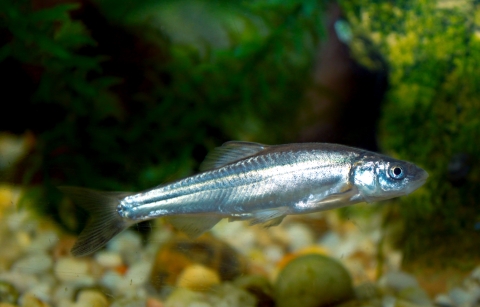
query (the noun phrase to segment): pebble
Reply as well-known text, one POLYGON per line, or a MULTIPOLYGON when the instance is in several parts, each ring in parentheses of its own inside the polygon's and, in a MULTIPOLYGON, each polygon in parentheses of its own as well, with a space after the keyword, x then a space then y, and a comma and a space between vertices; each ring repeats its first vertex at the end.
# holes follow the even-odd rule
POLYGON ((441 294, 437 295, 434 301, 435 305, 441 307, 454 307, 455 305, 455 304, 449 296, 445 294, 441 294))
POLYGON ((343 266, 337 261, 325 256, 316 254, 299 256, 290 262, 280 271, 274 285, 275 299, 278 307, 298 306, 307 307, 314 307, 325 306, 344 301, 353 298, 354 294, 352 280, 349 274, 343 266))
POLYGON ((130 297, 128 298, 115 298, 115 301, 109 306, 112 307, 134 307, 145 306, 146 304, 146 299, 144 298, 134 297, 130 297))
POLYGON ((155 298, 147 298, 146 303, 146 307, 164 307, 164 303, 161 301, 155 298))
POLYGON ((40 282, 26 292, 31 294, 38 299, 44 302, 50 302, 50 301, 52 297, 52 285, 47 283, 42 283, 40 282))
POLYGON ((38 274, 43 274, 52 268, 53 264, 51 257, 47 254, 43 252, 38 252, 40 253, 30 254, 20 259, 13 264, 12 271, 23 272, 21 273, 38 274))
POLYGON ((40 253, 40 252, 44 253, 48 252, 58 243, 59 239, 59 238, 56 232, 52 231, 47 231, 39 233, 38 233, 36 237, 35 237, 27 248, 26 250, 33 253, 40 253))
POLYGON ((165 307, 257 307, 257 301, 255 297, 246 291, 236 287, 229 283, 224 283, 217 286, 214 291, 208 292, 198 292, 185 288, 176 288, 167 299, 165 303, 165 307))
POLYGON ((290 252, 294 252, 298 250, 314 244, 315 239, 312 230, 305 225, 301 223, 290 223, 286 228, 286 232, 288 236, 289 240, 290 252))
POLYGON ((83 290, 79 293, 75 307, 108 307, 109 303, 105 295, 95 290, 83 290))
POLYGON ((56 303, 57 306, 65 306, 67 301, 73 303, 74 296, 78 289, 78 287, 68 283, 63 283, 61 284, 56 286, 53 292, 53 294, 52 301, 56 303))
POLYGON ((231 244, 233 248, 240 252, 246 253, 253 248, 256 244, 256 238, 255 231, 252 227, 246 226, 246 223, 242 222, 228 222, 228 219, 223 219, 211 230, 212 234, 217 238, 231 244))
POLYGON ((473 300, 472 293, 470 293, 460 288, 456 287, 454 287, 454 288, 450 290, 448 294, 450 298, 456 306, 470 306, 473 300))
POLYGON ((81 259, 70 257, 59 258, 54 267, 54 274, 61 282, 80 281, 86 281, 92 277, 89 274, 89 265, 87 261, 81 259))
POLYGON ((251 294, 245 290, 237 287, 228 282, 222 284, 215 288, 214 295, 209 296, 209 300, 212 306, 217 307, 257 307, 257 299, 251 294))
POLYGON ((411 275, 400 271, 395 272, 389 272, 382 276, 382 277, 379 281, 379 285, 386 293, 390 293, 397 297, 409 302, 420 305, 431 305, 430 299, 424 290, 420 288, 416 278, 411 275))
POLYGON ((222 281, 232 280, 245 272, 246 268, 245 259, 234 249, 226 243, 207 234, 206 234, 194 240, 189 239, 181 235, 174 237, 161 247, 156 254, 150 279, 152 285, 158 290, 167 285, 173 286, 176 285, 178 277, 186 267, 196 264, 204 266, 217 272, 222 281))
POLYGON ((6 272, 0 273, 0 280, 7 282, 14 286, 19 292, 24 292, 38 284, 39 280, 36 276, 19 272, 9 271, 11 272, 6 272))
POLYGON ((142 244, 142 240, 139 234, 131 230, 127 230, 112 239, 107 245, 107 250, 121 256, 121 258, 125 260, 128 265, 132 264, 136 262, 141 258, 142 244))
POLYGON ((21 307, 48 307, 51 305, 49 305, 38 298, 34 295, 30 293, 28 293, 21 297, 21 301, 22 301, 21 307))
POLYGON ((18 306, 13 304, 0 302, 0 307, 18 307, 18 306))
MULTIPOLYGON (((195 303, 201 303, 206 304, 205 299, 206 301, 206 296, 200 292, 196 292, 186 288, 176 288, 168 297, 165 303, 165 307, 191 307, 195 303)), ((211 306, 208 303, 207 306, 211 306)))
POLYGON ((178 277, 177 282, 177 286, 187 288, 191 290, 198 291, 204 291, 208 290, 215 285, 220 284, 220 278, 216 271, 199 264, 193 264, 193 265, 186 267, 178 277))
POLYGON ((122 258, 121 257, 118 253, 106 251, 102 251, 95 254, 95 259, 97 263, 106 268, 112 268, 117 267, 123 264, 122 258))
POLYGON ((145 286, 149 280, 149 277, 151 269, 151 262, 141 262, 130 266, 126 274, 120 278, 116 279, 115 275, 111 275, 113 278, 113 282, 116 282, 116 295, 127 298, 139 298, 146 299, 147 294, 145 286))

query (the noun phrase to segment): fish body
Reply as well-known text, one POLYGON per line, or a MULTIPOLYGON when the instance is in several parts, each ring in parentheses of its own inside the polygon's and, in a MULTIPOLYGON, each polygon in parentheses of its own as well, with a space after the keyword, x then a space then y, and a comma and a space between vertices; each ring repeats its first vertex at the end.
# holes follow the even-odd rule
POLYGON ((426 172, 412 163, 398 160, 376 153, 336 144, 312 143, 273 145, 245 142, 227 142, 207 155, 199 174, 138 193, 114 192, 102 192, 72 187, 60 188, 91 213, 92 219, 80 236, 72 251, 73 255, 82 256, 96 251, 120 231, 138 222, 160 217, 165 217, 175 226, 193 237, 211 228, 223 218, 227 218, 231 221, 246 220, 253 224, 261 223, 268 227, 278 225, 286 215, 308 213, 346 206, 361 202, 373 202, 409 194, 423 184, 428 176, 426 172))

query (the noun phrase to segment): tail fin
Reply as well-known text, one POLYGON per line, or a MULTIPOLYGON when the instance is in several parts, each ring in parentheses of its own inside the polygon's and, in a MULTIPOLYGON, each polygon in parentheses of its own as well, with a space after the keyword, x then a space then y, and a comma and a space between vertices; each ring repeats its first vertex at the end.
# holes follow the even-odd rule
POLYGON ((63 186, 58 188, 64 193, 72 199, 72 201, 87 211, 90 215, 90 219, 84 229, 79 236, 70 253, 75 256, 84 256, 93 253, 101 248, 116 235, 130 226, 135 223, 123 219, 117 212, 117 207, 121 199, 133 193, 125 192, 104 192, 90 189, 75 187, 63 186))

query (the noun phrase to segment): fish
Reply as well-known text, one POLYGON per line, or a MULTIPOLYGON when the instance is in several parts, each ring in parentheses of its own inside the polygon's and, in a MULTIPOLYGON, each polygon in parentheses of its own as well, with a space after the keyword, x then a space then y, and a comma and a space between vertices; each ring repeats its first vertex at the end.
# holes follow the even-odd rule
POLYGON ((105 192, 79 187, 63 186, 58 188, 74 202, 89 212, 90 218, 71 250, 71 254, 78 257, 93 254, 124 229, 140 222, 163 217, 175 227, 193 238, 209 230, 223 218, 233 221, 248 221, 250 225, 262 224, 266 227, 275 226, 281 223, 285 216, 315 212, 347 206, 362 202, 376 202, 409 194, 424 184, 428 176, 426 171, 410 162, 398 160, 385 155, 343 145, 326 143, 304 143, 272 145, 240 141, 229 141, 211 151, 200 166, 200 172, 192 176, 136 193, 130 192, 105 192))

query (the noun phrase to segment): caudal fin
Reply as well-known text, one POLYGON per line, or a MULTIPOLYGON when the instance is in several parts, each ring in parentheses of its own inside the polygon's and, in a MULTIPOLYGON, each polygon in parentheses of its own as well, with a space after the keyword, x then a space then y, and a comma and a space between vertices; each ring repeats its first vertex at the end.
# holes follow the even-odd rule
POLYGON ((117 207, 121 199, 131 194, 126 192, 105 192, 84 188, 63 186, 58 188, 69 197, 75 203, 84 209, 90 214, 90 218, 77 240, 70 253, 75 256, 84 256, 93 253, 101 248, 116 235, 133 224, 127 221, 120 216, 117 211, 117 207))

